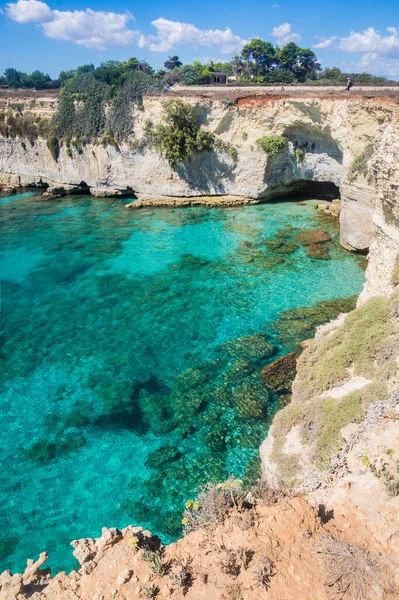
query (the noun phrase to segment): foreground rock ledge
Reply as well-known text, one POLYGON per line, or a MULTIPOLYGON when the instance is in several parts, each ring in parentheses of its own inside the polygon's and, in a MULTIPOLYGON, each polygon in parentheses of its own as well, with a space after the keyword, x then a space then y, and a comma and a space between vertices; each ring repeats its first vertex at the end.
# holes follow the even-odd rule
POLYGON ((259 204, 260 201, 244 197, 229 195, 225 195, 221 196, 209 196, 191 197, 187 198, 162 196, 154 197, 140 197, 135 201, 125 205, 125 208, 132 209, 136 209, 154 207, 187 207, 204 206, 209 208, 214 207, 226 207, 246 205, 252 205, 259 204))

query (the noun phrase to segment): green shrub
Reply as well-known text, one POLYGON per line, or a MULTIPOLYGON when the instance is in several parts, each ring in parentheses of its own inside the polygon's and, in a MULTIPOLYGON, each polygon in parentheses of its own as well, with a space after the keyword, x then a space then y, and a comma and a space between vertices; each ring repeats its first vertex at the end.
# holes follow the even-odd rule
POLYGON ((173 166, 190 159, 193 155, 213 148, 214 138, 212 134, 207 132, 197 125, 194 116, 193 107, 179 99, 174 99, 165 103, 163 113, 163 122, 157 126, 154 137, 155 147, 169 162, 173 166))
POLYGON ((71 148, 68 147, 66 150, 66 155, 71 158, 73 157, 73 154, 71 148))
POLYGON ((259 147, 265 151, 269 158, 275 158, 279 153, 281 151, 287 146, 288 142, 288 138, 281 136, 265 136, 259 139, 256 142, 259 147))
POLYGON ((248 139, 248 135, 247 132, 243 132, 242 137, 242 138, 244 141, 248 139))
POLYGON ((303 149, 299 148, 298 147, 295 151, 296 157, 297 162, 300 163, 303 161, 305 155, 305 151, 303 149))
POLYGON ((50 122, 49 119, 42 119, 30 113, 23 114, 18 112, 15 114, 11 113, 0 112, 0 134, 7 138, 15 139, 17 136, 21 139, 27 139, 33 147, 35 140, 39 137, 47 137, 50 128, 49 126, 50 122))
POLYGON ((238 157, 238 152, 236 147, 235 146, 231 146, 229 149, 229 155, 231 159, 235 162, 237 161, 238 157))
POLYGON ((58 162, 59 150, 59 143, 58 139, 55 134, 51 133, 50 132, 47 138, 47 145, 51 155, 54 161, 58 162))

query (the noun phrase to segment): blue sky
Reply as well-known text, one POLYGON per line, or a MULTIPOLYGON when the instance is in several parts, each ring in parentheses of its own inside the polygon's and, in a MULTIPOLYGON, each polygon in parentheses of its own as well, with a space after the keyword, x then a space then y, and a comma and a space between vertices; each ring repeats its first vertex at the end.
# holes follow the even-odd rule
POLYGON ((256 0, 247 3, 242 0, 157 0, 134 2, 123 0, 61 0, 16 0, 1 5, 0 22, 0 72, 10 66, 29 72, 37 68, 55 77, 63 69, 68 69, 90 62, 96 64, 109 59, 124 60, 132 56, 145 59, 158 69, 169 54, 178 54, 184 63, 194 60, 228 60, 251 37, 263 37, 281 45, 291 40, 301 45, 313 48, 324 66, 336 65, 347 71, 367 71, 399 79, 399 0, 331 0, 324 2, 317 0, 256 0))

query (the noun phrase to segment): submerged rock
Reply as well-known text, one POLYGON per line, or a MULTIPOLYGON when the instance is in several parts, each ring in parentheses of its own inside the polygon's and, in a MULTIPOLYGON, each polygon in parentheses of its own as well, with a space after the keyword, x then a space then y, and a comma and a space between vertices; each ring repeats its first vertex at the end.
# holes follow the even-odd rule
POLYGON ((295 377, 296 371, 296 362, 300 354, 292 352, 281 357, 261 369, 260 375, 269 389, 278 394, 290 394, 292 383, 295 377))
POLYGON ((23 451, 26 457, 36 462, 43 463, 62 457, 80 448, 85 445, 86 439, 84 435, 75 433, 70 433, 65 435, 58 435, 51 439, 40 439, 24 449, 23 451))
POLYGON ((279 254, 290 254, 294 252, 298 249, 298 245, 293 242, 287 241, 284 239, 265 239, 264 244, 269 248, 275 252, 279 254))
POLYGON ((265 245, 269 248, 273 249, 280 248, 283 244, 284 243, 282 240, 270 239, 265 239, 264 241, 264 245, 265 245))
POLYGON ((198 387, 207 381, 209 375, 204 371, 197 368, 189 368, 178 376, 175 380, 175 389, 181 392, 198 387))
POLYGON ((328 248, 323 244, 312 244, 307 246, 306 245, 305 249, 307 256, 314 259, 329 260, 330 258, 329 251, 328 253, 328 248))
POLYGON ((232 403, 238 414, 243 419, 262 419, 266 417, 268 408, 269 398, 269 394, 264 384, 258 379, 254 379, 248 380, 248 382, 232 390, 232 403))
POLYGON ((277 238, 281 238, 285 239, 290 237, 295 229, 294 227, 290 225, 286 225, 283 229, 278 230, 275 234, 276 239, 277 238))
POLYGON ((295 252, 298 248, 299 246, 293 242, 284 242, 282 246, 280 247, 275 249, 275 251, 279 254, 291 254, 295 252))
POLYGON ((160 447, 156 450, 154 452, 150 453, 145 461, 146 466, 154 469, 158 469, 162 465, 166 463, 170 463, 174 462, 178 460, 183 456, 179 449, 176 446, 166 445, 160 447))
POLYGON ((241 337, 229 341, 221 345, 223 350, 235 358, 245 359, 251 362, 258 362, 266 359, 272 356, 275 350, 274 346, 269 342, 264 334, 259 333, 254 335, 241 337))
POLYGON ((299 232, 299 233, 295 235, 295 240, 299 243, 304 246, 323 243, 331 241, 330 235, 326 232, 322 230, 314 229, 316 230, 303 230, 299 232))
POLYGON ((322 301, 313 306, 294 309, 289 309, 280 313, 277 321, 272 324, 273 329, 277 332, 279 344, 284 346, 288 344, 293 347, 300 342, 313 336, 317 326, 336 318, 340 313, 349 312, 355 308, 356 304, 357 296, 352 296, 348 298, 340 298, 333 300, 322 301))

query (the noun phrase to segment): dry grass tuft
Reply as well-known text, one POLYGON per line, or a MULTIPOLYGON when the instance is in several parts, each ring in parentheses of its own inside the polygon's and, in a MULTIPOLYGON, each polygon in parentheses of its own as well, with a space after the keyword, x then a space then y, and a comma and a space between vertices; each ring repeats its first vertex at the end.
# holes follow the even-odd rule
POLYGON ((329 597, 333 599, 362 600, 368 600, 379 597, 376 590, 380 587, 381 579, 381 575, 379 566, 377 562, 372 556, 370 552, 363 548, 331 537, 326 537, 321 540, 321 546, 318 551, 322 557, 328 574, 328 578, 326 584, 329 591, 329 597))

